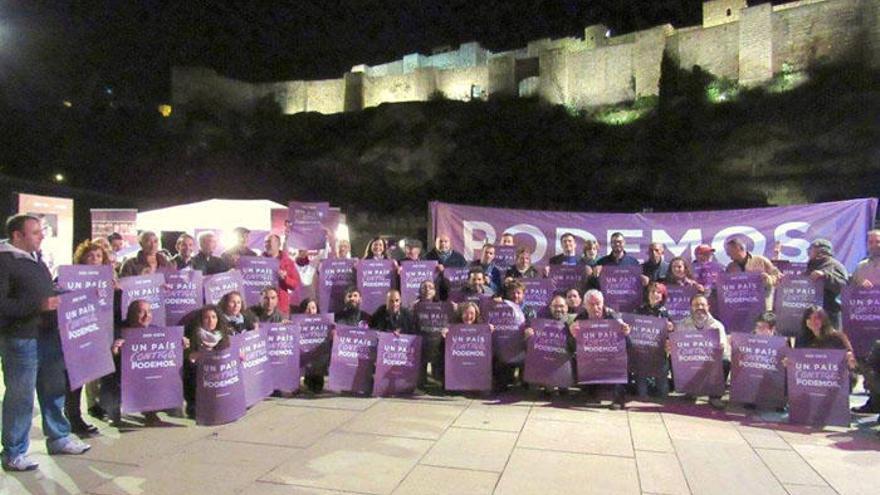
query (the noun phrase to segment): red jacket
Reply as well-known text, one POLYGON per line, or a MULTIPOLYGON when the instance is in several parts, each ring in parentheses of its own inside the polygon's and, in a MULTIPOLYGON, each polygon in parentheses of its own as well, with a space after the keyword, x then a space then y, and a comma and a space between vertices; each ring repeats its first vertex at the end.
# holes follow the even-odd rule
MULTIPOLYGON (((290 308, 289 303, 290 299, 289 292, 298 288, 301 284, 300 278, 294 261, 282 250, 278 256, 279 262, 279 269, 285 272, 286 277, 279 277, 278 284, 278 309, 286 318, 290 313, 290 308)), ((268 256, 266 253, 264 256, 268 256)))

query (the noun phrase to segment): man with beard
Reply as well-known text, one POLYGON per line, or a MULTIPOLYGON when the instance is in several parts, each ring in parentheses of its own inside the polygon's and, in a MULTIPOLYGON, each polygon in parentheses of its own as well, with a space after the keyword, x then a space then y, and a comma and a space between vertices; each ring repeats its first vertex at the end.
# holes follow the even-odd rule
MULTIPOLYGON (((730 367, 731 348, 726 333, 724 325, 713 317, 709 310, 709 302, 705 295, 699 294, 692 298, 690 315, 674 326, 676 332, 712 332, 718 335, 723 351, 723 361, 724 375, 725 383, 729 373, 730 367)), ((717 409, 722 409, 724 406, 720 396, 711 396, 709 401, 711 406, 717 409)))
POLYGON ((279 296, 278 289, 271 286, 267 286, 260 291, 260 303, 251 307, 250 310, 257 318, 261 322, 278 323, 284 321, 284 316, 279 310, 279 296))
POLYGON ((616 232, 612 234, 610 239, 611 251, 608 255, 602 257, 597 261, 597 265, 602 266, 608 265, 613 266, 639 266, 638 260, 625 252, 625 247, 626 241, 622 233, 616 232))
POLYGON ((366 326, 372 317, 367 312, 360 310, 361 299, 361 295, 356 287, 349 287, 344 294, 344 309, 336 314, 334 319, 337 324, 356 326, 366 326))
POLYGON ((494 264, 495 254, 495 246, 491 244, 485 244, 482 249, 481 258, 472 262, 470 267, 478 267, 484 272, 484 281, 493 294, 500 294, 502 282, 502 274, 499 268, 494 264))
POLYGON ((404 334, 416 334, 416 328, 415 320, 411 312, 408 308, 402 307, 401 300, 401 295, 399 291, 392 289, 387 293, 386 300, 386 304, 379 307, 370 319, 370 328, 386 332, 391 332, 397 335, 404 334))

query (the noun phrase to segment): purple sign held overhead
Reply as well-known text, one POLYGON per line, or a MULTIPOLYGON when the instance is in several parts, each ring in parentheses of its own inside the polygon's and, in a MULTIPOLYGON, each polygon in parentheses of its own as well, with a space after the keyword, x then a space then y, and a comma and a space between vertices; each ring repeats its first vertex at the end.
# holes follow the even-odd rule
POLYGON ((183 325, 185 319, 203 306, 203 282, 202 272, 197 270, 183 270, 178 272, 166 274, 165 278, 167 286, 164 297, 164 301, 166 312, 166 325, 183 325))
POLYGON ((120 366, 121 370, 121 413, 145 412, 179 408, 183 405, 183 388, 181 370, 183 363, 183 326, 164 327, 150 326, 145 328, 127 328, 122 330, 123 346, 121 352, 120 366))
POLYGON ((290 234, 288 238, 288 247, 294 249, 321 250, 325 248, 327 239, 327 234, 323 224, 328 213, 330 203, 324 202, 311 203, 291 201, 288 207, 290 227, 290 234))
POLYGON ((274 389, 274 382, 271 372, 267 350, 267 330, 262 325, 257 329, 233 336, 240 340, 242 358, 242 376, 244 383, 245 402, 247 407, 252 406, 272 393, 274 389))
POLYGON ((666 355, 665 346, 668 336, 667 319, 650 316, 627 313, 622 315, 623 319, 630 327, 629 339, 631 344, 629 351, 629 358, 634 372, 641 377, 651 377, 666 378, 666 355))
POLYGON ((697 294, 697 290, 695 286, 670 285, 665 286, 667 287, 667 299, 665 305, 671 321, 676 322, 683 320, 690 314, 690 309, 691 299, 697 294))
POLYGON ((495 246, 495 257, 493 262, 503 275, 509 268, 515 264, 515 258, 516 246, 495 246))
POLYGON ((229 271, 209 276, 205 276, 203 279, 204 299, 206 304, 219 304, 220 300, 228 293, 235 291, 242 295, 243 303, 244 308, 250 303, 245 296, 243 289, 243 280, 240 272, 236 270, 229 270, 229 271))
POLYGON ((337 313, 345 307, 344 294, 347 289, 356 285, 357 281, 355 271, 357 260, 349 259, 325 259, 320 262, 318 280, 317 297, 321 313, 337 313))
POLYGON ((217 349, 210 351, 204 350, 200 352, 197 365, 196 400, 196 422, 200 425, 218 425, 233 422, 246 414, 245 394, 240 361, 240 338, 230 338, 230 345, 223 349, 217 349))
POLYGON ((734 334, 730 336, 731 346, 731 362, 730 401, 758 405, 764 407, 782 407, 785 403, 785 371, 782 360, 788 347, 787 338, 780 336, 766 336, 743 334, 734 334))
POLYGON ((845 350, 808 349, 793 349, 787 352, 787 380, 789 400, 789 419, 791 423, 817 426, 828 425, 848 427, 851 421, 851 415, 849 409, 849 391, 850 381, 845 350))
POLYGON ((490 329, 488 324, 478 324, 472 325, 456 324, 450 326, 446 338, 445 361, 445 389, 461 391, 490 391, 492 384, 492 338, 490 329))
POLYGON ((711 260, 707 262, 694 262, 692 266, 695 280, 704 287, 706 293, 710 293, 716 286, 718 278, 724 271, 724 266, 717 262, 711 260))
POLYGON ((523 278, 518 280, 525 286, 524 304, 538 310, 546 307, 549 303, 555 291, 553 281, 546 278, 523 278))
POLYGON ((165 275, 160 273, 154 273, 156 274, 137 276, 119 278, 118 285, 121 291, 121 309, 122 315, 126 314, 131 303, 136 300, 144 300, 149 303, 152 313, 153 321, 160 322, 166 322, 164 299, 165 285, 165 275))
POLYGON ((615 384, 628 382, 628 359, 626 345, 626 339, 621 330, 621 325, 617 320, 609 319, 596 320, 590 319, 576 322, 577 360, 577 377, 578 383, 589 384, 615 384))
POLYGON ((239 270, 241 274, 243 286, 243 298, 251 304, 256 304, 261 299, 261 291, 267 287, 277 287, 278 283, 279 261, 277 258, 258 256, 241 256, 239 259, 239 270))
POLYGON ((112 265, 63 265, 58 267, 58 284, 61 289, 65 291, 74 291, 79 290, 94 289, 98 290, 98 304, 102 307, 109 307, 112 311, 113 305, 113 294, 114 290, 113 283, 114 278, 112 265))
POLYGON ((332 314, 307 315, 301 314, 290 315, 292 323, 300 330, 300 365, 302 370, 311 374, 325 373, 329 364, 332 340, 331 332, 334 327, 334 319, 332 314))
POLYGON ((402 305, 406 307, 411 307, 419 297, 419 288, 424 281, 433 281, 437 265, 437 261, 404 261, 401 263, 400 278, 400 285, 402 305))
POLYGON ((115 368, 108 343, 112 341, 113 327, 113 315, 112 308, 101 307, 99 303, 99 293, 97 289, 89 289, 64 293, 59 296, 59 305, 57 311, 57 319, 64 361, 69 380, 70 389, 75 390, 88 382, 114 372, 115 368))
POLYGON ((880 287, 866 288, 848 286, 843 289, 842 296, 842 312, 843 330, 849 339, 857 358, 864 359, 869 355, 874 342, 880 338, 880 287))
POLYGON ((571 359, 572 357, 567 347, 569 331, 564 321, 537 318, 530 323, 535 333, 528 341, 525 359, 524 381, 531 384, 547 387, 567 387, 572 385, 574 381, 571 359))
POLYGON ((698 396, 722 396, 725 387, 723 369, 723 350, 718 332, 711 329, 706 332, 688 332, 676 331, 669 334, 669 339, 672 347, 671 358, 676 390, 688 394, 698 396))
POLYGON ((379 397, 412 394, 418 383, 421 366, 421 353, 422 341, 421 337, 413 335, 401 335, 397 336, 392 333, 380 332, 378 338, 378 343, 373 390, 373 395, 379 397))
POLYGON ((376 331, 340 325, 336 327, 335 337, 333 341, 330 361, 328 390, 336 392, 346 392, 367 395, 372 391, 374 364, 376 360, 376 353, 378 337, 376 331))
POLYGON ((765 288, 761 273, 753 272, 743 272, 739 273, 724 273, 719 276, 716 288, 717 292, 718 318, 724 325, 728 334, 737 333, 750 333, 754 328, 755 321, 765 310, 765 288))
POLYGON ((615 266, 607 265, 601 267, 599 278, 600 287, 605 299, 605 305, 621 312, 632 312, 641 305, 643 288, 641 278, 641 266, 615 266))
POLYGON ((550 265, 549 270, 549 279, 553 281, 556 292, 564 292, 574 288, 578 288, 585 275, 585 269, 583 265, 550 265))
POLYGON ((267 353, 269 361, 269 367, 273 389, 285 392, 295 392, 299 390, 300 382, 300 351, 299 347, 300 337, 300 331, 298 327, 290 323, 272 323, 266 322, 259 325, 266 328, 267 338, 267 353))
POLYGON ((526 327, 526 319, 521 309, 515 304, 510 301, 499 301, 487 300, 481 310, 487 323, 494 325, 495 329, 493 333, 493 349, 495 357, 502 363, 513 364, 522 363, 525 357, 525 344, 524 331, 526 327))
POLYGON ((371 259, 359 261, 356 268, 357 276, 357 286, 361 295, 361 309, 371 314, 384 304, 388 291, 394 288, 395 274, 394 263, 390 260, 378 260, 371 259))
POLYGON ((824 285, 822 280, 812 281, 808 276, 792 275, 783 278, 775 290, 774 299, 774 309, 777 319, 776 330, 778 334, 786 336, 798 336, 802 328, 802 322, 805 309, 813 305, 822 306, 824 285))

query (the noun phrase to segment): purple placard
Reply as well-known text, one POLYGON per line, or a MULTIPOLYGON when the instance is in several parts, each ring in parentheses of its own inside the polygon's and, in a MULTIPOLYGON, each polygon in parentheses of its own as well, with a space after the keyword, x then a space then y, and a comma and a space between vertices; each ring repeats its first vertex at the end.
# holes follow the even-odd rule
POLYGON ((248 235, 246 243, 247 247, 256 252, 262 253, 265 248, 265 242, 271 233, 269 230, 251 230, 248 235))
POLYGON ((443 271, 443 277, 448 282, 449 292, 453 292, 461 290, 467 283, 468 279, 469 268, 465 267, 445 267, 443 271))
POLYGON ((828 425, 848 427, 852 418, 849 409, 849 391, 850 381, 845 350, 808 349, 793 349, 787 352, 787 382, 789 398, 789 421, 795 424, 818 425, 828 425))
POLYGON ((325 248, 327 240, 327 233, 323 224, 329 209, 329 203, 325 202, 310 203, 291 201, 288 208, 290 227, 290 234, 288 238, 288 247, 294 249, 321 250, 325 248))
POLYGON ((71 291, 59 295, 59 305, 57 311, 57 319, 64 361, 69 380, 70 390, 76 390, 86 383, 114 372, 115 367, 108 343, 112 342, 113 328, 113 315, 112 308, 101 307, 99 303, 100 297, 97 289, 71 291))
POLYGON ((667 320, 663 318, 627 313, 622 315, 623 319, 630 327, 629 341, 630 339, 629 358, 634 372, 642 377, 652 376, 665 379, 666 363, 666 354, 665 345, 668 337, 667 320))
POLYGON ((320 373, 326 373, 329 362, 332 343, 331 331, 334 326, 334 319, 333 314, 325 314, 313 315, 295 314, 290 317, 293 324, 299 329, 300 341, 300 366, 302 371, 315 374, 320 373))
POLYGON ((183 327, 177 326, 166 327, 150 326, 145 328, 126 328, 122 330, 123 346, 121 350, 121 413, 129 413, 180 408, 183 404, 183 388, 181 370, 183 363, 183 327))
POLYGON ((734 334, 730 336, 731 346, 730 401, 763 406, 777 408, 785 405, 785 371, 782 360, 788 347, 788 338, 780 336, 766 336, 743 334, 734 334))
POLYGON ((772 262, 781 273, 785 276, 798 276, 806 274, 807 262, 795 262, 787 260, 772 260, 772 262))
POLYGON ((516 246, 495 246, 495 257, 493 262, 503 275, 509 268, 515 264, 515 258, 516 246))
POLYGON ((200 425, 218 425, 232 422, 242 417, 246 412, 244 385, 240 357, 240 335, 234 335, 229 338, 230 345, 223 349, 209 350, 200 350, 197 366, 196 403, 196 422, 200 425))
POLYGON ((373 388, 373 375, 378 338, 377 331, 348 326, 338 325, 335 330, 330 361, 328 390, 336 392, 346 392, 369 395, 373 388))
POLYGON ((183 325, 187 316, 199 310, 203 305, 203 279, 202 272, 198 270, 183 270, 178 272, 165 274, 165 278, 167 286, 164 296, 164 301, 166 313, 166 325, 183 325))
POLYGON ((452 303, 448 302, 439 302, 421 301, 414 306, 413 311, 417 320, 420 333, 427 336, 431 335, 438 336, 443 328, 448 328, 453 318, 454 312, 454 307, 452 303))
POLYGON ((526 318, 521 309, 515 304, 509 301, 501 301, 487 300, 481 309, 487 323, 494 325, 493 340, 493 350, 495 358, 501 362, 509 364, 515 364, 522 363, 525 357, 525 346, 524 331, 526 327, 526 318))
POLYGON ((553 281, 556 292, 564 292, 574 288, 578 288, 585 275, 585 267, 582 265, 549 265, 549 279, 553 281))
POLYGON ((361 309, 371 314, 375 312, 380 306, 384 305, 388 291, 394 287, 395 275, 394 263, 390 260, 362 260, 358 262, 356 271, 357 277, 357 286, 361 295, 361 309))
POLYGON ((628 359, 626 345, 626 338, 621 331, 621 324, 616 320, 610 319, 594 320, 590 319, 576 322, 577 327, 576 332, 577 348, 576 352, 577 366, 577 382, 584 384, 615 384, 628 382, 628 359))
POLYGON ((456 324, 450 326, 446 337, 445 360, 445 381, 444 385, 446 390, 471 391, 490 391, 492 384, 492 338, 490 329, 488 324, 478 324, 472 325, 456 324))
POLYGON ((344 294, 347 289, 356 285, 357 281, 355 271, 357 260, 351 259, 322 259, 319 267, 317 297, 321 313, 337 313, 345 307, 344 294))
POLYGON ((153 321, 158 322, 166 322, 164 299, 165 285, 165 275, 161 273, 156 273, 148 275, 125 277, 119 279, 118 284, 121 291, 121 312, 123 316, 127 314, 128 307, 134 300, 144 300, 148 302, 151 308, 153 321))
POLYGON ((751 333, 754 328, 755 321, 765 310, 765 288, 761 273, 755 272, 743 272, 739 273, 723 273, 719 276, 716 287, 718 310, 718 318, 723 323, 728 334, 737 333, 751 333))
POLYGON ((206 304, 218 304, 224 295, 231 292, 236 291, 242 295, 243 305, 246 308, 249 302, 244 293, 243 288, 243 280, 241 274, 238 270, 229 270, 229 271, 209 276, 205 276, 203 279, 204 299, 206 304))
POLYGON ((687 332, 677 331, 670 333, 669 339, 672 347, 671 358, 676 390, 688 394, 698 396, 720 396, 724 393, 723 352, 719 335, 713 328, 706 332, 687 332))
POLYGON ((842 315, 843 329, 850 341, 856 357, 863 359, 869 355, 874 342, 880 338, 880 287, 866 288, 848 286, 843 289, 842 296, 842 315))
POLYGON ((523 278, 518 280, 525 286, 524 305, 540 310, 546 307, 549 303, 555 291, 553 281, 546 278, 523 278))
POLYGON ((261 298, 261 292, 266 286, 277 287, 278 283, 279 259, 270 257, 254 256, 241 256, 239 259, 239 270, 241 274, 243 286, 243 298, 251 304, 256 304, 261 298))
POLYGON ((822 280, 812 281, 809 277, 800 275, 785 276, 776 288, 774 296, 774 309, 777 319, 776 332, 781 335, 790 336, 798 336, 801 331, 803 317, 805 309, 813 305, 822 306, 824 285, 822 280))
POLYGON ((571 359, 572 357, 567 346, 569 331, 564 321, 537 318, 530 323, 536 334, 528 340, 525 360, 524 379, 527 383, 547 387, 570 387, 574 382, 571 359))
POLYGON ((413 335, 396 335, 386 332, 379 332, 373 391, 373 395, 378 397, 413 394, 417 385, 421 368, 421 357, 422 341, 421 337, 413 335))
POLYGON ((245 332, 235 337, 240 337, 241 343, 242 364, 241 365, 246 407, 250 407, 271 394, 274 389, 274 382, 271 372, 267 350, 267 331, 261 324, 257 329, 245 332))
POLYGON ((690 307, 691 299, 697 294, 697 290, 695 286, 667 285, 667 297, 665 305, 671 321, 676 322, 685 319, 690 313, 690 307))
POLYGON ((273 389, 285 392, 297 392, 300 387, 300 329, 291 323, 272 323, 266 322, 259 325, 266 328, 267 340, 267 352, 273 389))
POLYGON ((112 265, 63 265, 58 267, 58 284, 61 290, 66 291, 71 291, 91 289, 97 289, 99 298, 97 303, 102 307, 108 307, 112 310, 113 306, 114 278, 112 265))
POLYGON ((601 290, 604 296, 606 305, 620 312, 632 312, 641 305, 643 287, 641 279, 642 272, 640 266, 617 266, 607 265, 601 267, 599 278, 601 290))
POLYGON ((401 263, 400 278, 400 287, 403 306, 408 307, 412 306, 419 297, 419 290, 421 283, 427 280, 433 281, 437 265, 437 261, 404 261, 401 263))
POLYGON ((706 293, 711 292, 716 286, 719 275, 724 272, 724 266, 716 261, 710 261, 703 263, 695 261, 692 265, 692 268, 696 282, 703 286, 706 293))

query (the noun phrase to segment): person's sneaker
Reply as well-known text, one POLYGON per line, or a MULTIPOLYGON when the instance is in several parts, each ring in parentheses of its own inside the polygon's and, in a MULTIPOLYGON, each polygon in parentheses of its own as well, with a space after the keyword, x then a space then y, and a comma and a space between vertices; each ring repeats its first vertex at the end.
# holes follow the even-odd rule
POLYGON ((67 437, 53 441, 47 443, 47 450, 50 455, 79 455, 84 453, 92 447, 74 436, 67 436, 67 437))
POLYGON ((874 414, 880 412, 880 409, 876 408, 869 400, 868 402, 861 406, 851 408, 851 412, 859 414, 874 414))
POLYGON ((34 470, 38 468, 38 463, 34 461, 25 455, 20 455, 10 459, 4 458, 2 461, 2 469, 5 471, 16 471, 21 472, 34 470))
POLYGON ((710 406, 716 409, 724 409, 724 404, 720 398, 710 398, 709 401, 710 406))

